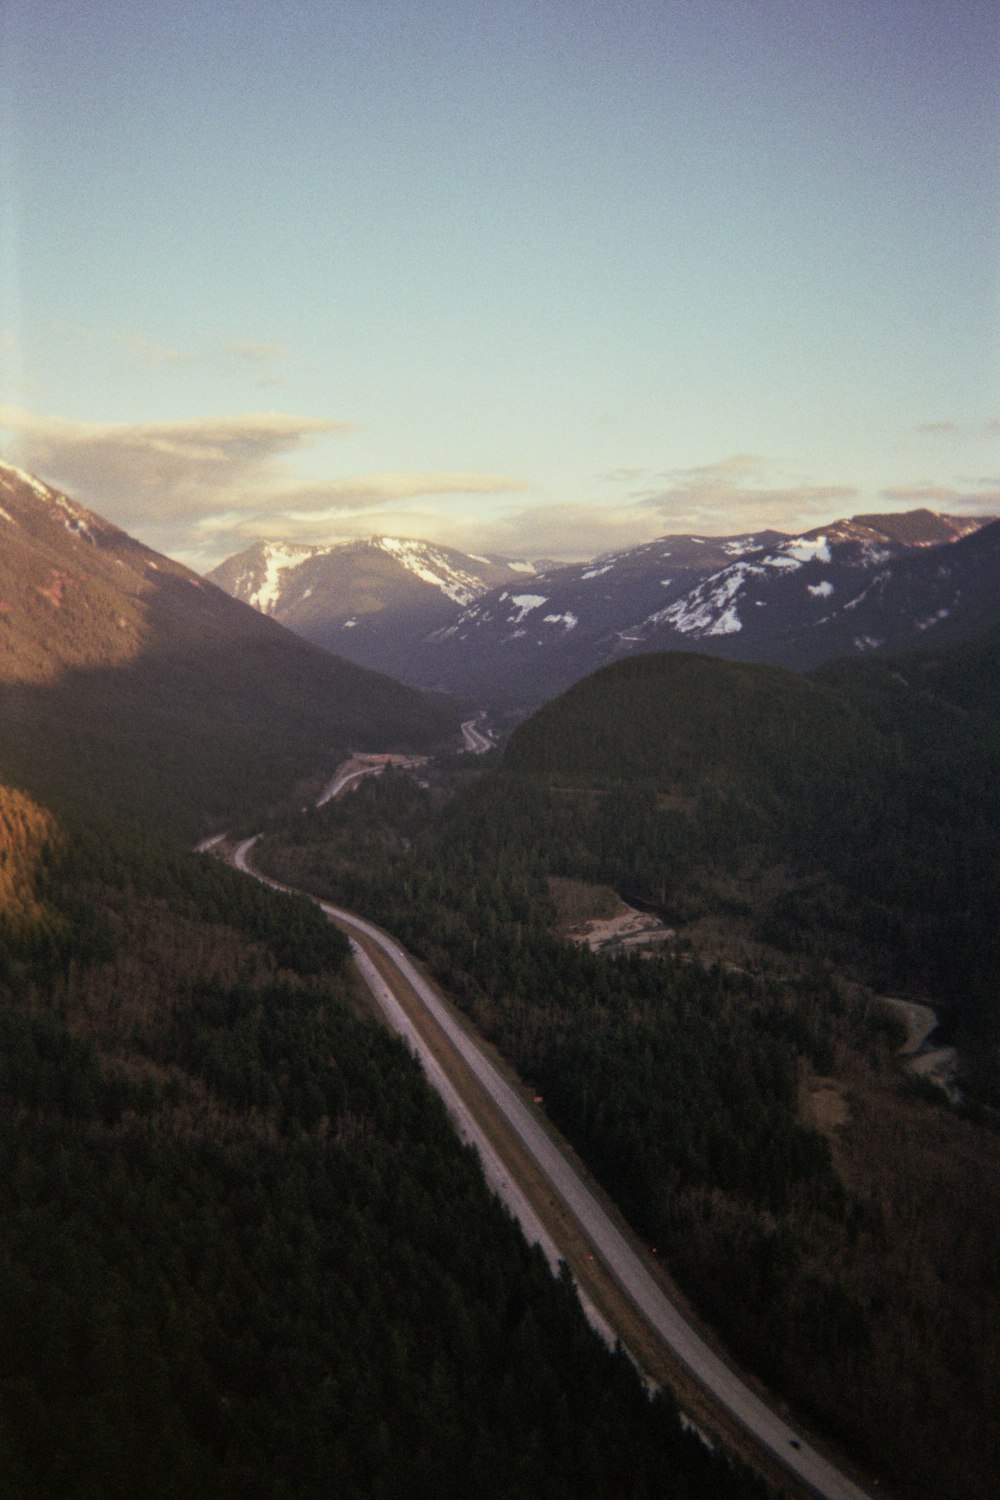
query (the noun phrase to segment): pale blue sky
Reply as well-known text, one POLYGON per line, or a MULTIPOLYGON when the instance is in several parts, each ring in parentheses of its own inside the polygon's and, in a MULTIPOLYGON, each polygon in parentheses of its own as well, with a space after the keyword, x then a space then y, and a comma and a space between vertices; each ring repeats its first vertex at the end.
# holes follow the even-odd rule
POLYGON ((0 397, 3 451, 169 553, 205 567, 261 535, 312 540, 385 531, 528 555, 579 556, 675 530, 735 531, 766 524, 795 528, 866 509, 1000 510, 1000 13, 994 1, 688 0, 384 3, 5 0, 0 26, 0 183, 5 201, 0 271, 0 397))

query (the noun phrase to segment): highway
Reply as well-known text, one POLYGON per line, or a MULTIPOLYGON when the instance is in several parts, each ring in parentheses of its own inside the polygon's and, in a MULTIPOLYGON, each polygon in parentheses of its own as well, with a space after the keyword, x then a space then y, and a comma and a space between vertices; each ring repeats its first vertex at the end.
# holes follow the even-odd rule
MULTIPOLYGON (((464 1139, 471 1141, 480 1153, 487 1178, 511 1207, 529 1240, 538 1240, 552 1264, 561 1257, 524 1195, 496 1154, 470 1109, 458 1097, 436 1057, 412 1019, 401 996, 407 992, 417 997, 425 1016, 457 1052, 593 1248, 650 1327, 696 1381, 725 1412, 809 1492, 823 1500, 873 1500, 869 1493, 850 1480, 747 1386, 706 1343, 666 1295, 655 1276, 633 1248, 542 1123, 494 1065, 467 1030, 458 1024, 432 985, 396 940, 365 920, 321 900, 319 907, 349 935, 359 968, 387 1020, 418 1054, 430 1082, 440 1092, 464 1139), (368 953, 373 947, 389 966, 389 979, 376 967, 368 953), (393 973, 400 979, 397 989, 390 981, 393 973)), ((236 848, 231 859, 238 868, 281 889, 285 888, 258 874, 248 862, 255 839, 247 839, 236 848)), ((584 1309, 599 1328, 603 1320, 591 1304, 584 1309)))
POLYGON ((481 711, 476 717, 462 723, 461 730, 463 736, 465 749, 474 754, 484 754, 495 748, 494 742, 488 733, 484 734, 477 726, 484 721, 486 716, 485 712, 481 711))
POLYGON ((322 807, 360 779, 370 776, 377 776, 383 773, 387 765, 391 764, 398 768, 412 769, 424 763, 425 757, 387 756, 368 755, 363 753, 355 755, 341 766, 316 800, 315 807, 322 807))

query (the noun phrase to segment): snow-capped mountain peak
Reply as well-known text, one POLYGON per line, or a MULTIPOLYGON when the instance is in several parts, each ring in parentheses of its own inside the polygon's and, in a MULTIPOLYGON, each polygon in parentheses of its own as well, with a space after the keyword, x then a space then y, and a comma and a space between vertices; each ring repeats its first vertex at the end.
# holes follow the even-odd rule
POLYGON ((361 663, 399 672, 412 645, 496 586, 522 584, 533 565, 465 554, 455 549, 410 538, 381 535, 365 539, 314 545, 284 542, 262 542, 227 560, 208 575, 211 581, 309 639, 361 663))
MULTIPOLYGON (((768 530, 728 536, 673 534, 574 564, 516 563, 465 554, 434 544, 389 535, 321 547, 269 544, 232 558, 210 577, 316 643, 417 685, 535 702, 607 663, 635 652, 682 649, 807 667, 832 655, 958 630, 970 614, 968 581, 975 554, 988 554, 976 536, 990 517, 951 517, 916 511, 837 519, 794 536, 768 530), (937 575, 968 546, 973 550, 952 579, 937 575), (910 577, 905 600, 898 580, 910 577)), ((977 619, 989 615, 988 600, 974 610, 977 619)))
MULTIPOLYGON (((924 510, 898 515, 852 517, 779 542, 776 546, 745 554, 740 560, 709 574, 663 608, 648 615, 629 630, 629 638, 649 649, 742 635, 740 654, 781 654, 794 636, 801 645, 807 632, 859 607, 888 575, 889 565, 909 554, 951 544, 981 529, 990 517, 948 517, 924 510)), ((852 641, 853 649, 871 649, 881 641, 865 636, 852 641)), ((934 611, 928 618, 931 625, 948 616, 934 611)))
POLYGON ((254 573, 246 573, 247 592, 237 595, 262 613, 272 614, 283 589, 286 574, 317 553, 319 549, 307 545, 263 543, 259 547, 254 573))
POLYGON ((454 603, 465 606, 483 592, 482 565, 492 570, 495 565, 490 559, 467 557, 466 563, 480 563, 480 569, 475 572, 455 560, 462 555, 419 541, 382 536, 371 538, 371 545, 379 547, 422 581, 437 589, 454 603))

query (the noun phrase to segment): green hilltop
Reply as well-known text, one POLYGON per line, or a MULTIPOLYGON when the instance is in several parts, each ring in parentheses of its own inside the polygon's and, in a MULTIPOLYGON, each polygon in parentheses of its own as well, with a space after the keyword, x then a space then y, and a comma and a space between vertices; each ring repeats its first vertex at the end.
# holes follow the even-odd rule
POLYGON ((610 667, 575 686, 515 730, 504 755, 507 772, 585 793, 578 816, 590 820, 590 843, 604 852, 600 876, 680 923, 698 913, 740 907, 750 930, 783 949, 821 956, 863 982, 933 1000, 964 1047, 969 1079, 1000 1100, 1000 1013, 993 982, 1000 956, 995 918, 1000 891, 1000 632, 908 657, 840 660, 805 676, 773 667, 688 655, 645 656, 610 667), (601 802, 614 791, 622 802, 616 825, 610 826, 601 802))

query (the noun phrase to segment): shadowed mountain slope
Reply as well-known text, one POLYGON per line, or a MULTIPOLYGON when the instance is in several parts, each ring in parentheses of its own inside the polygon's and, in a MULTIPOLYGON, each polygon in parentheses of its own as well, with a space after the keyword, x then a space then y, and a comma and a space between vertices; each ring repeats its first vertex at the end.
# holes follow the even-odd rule
POLYGON ((378 674, 363 670, 311 645, 31 476, 5 466, 0 469, 0 773, 49 801, 84 799, 150 820, 176 820, 190 831, 290 792, 300 777, 326 774, 350 748, 426 748, 454 732, 458 712, 378 674))
POLYGON ((605 664, 649 651, 694 651, 741 660, 767 661, 803 670, 840 654, 862 654, 879 649, 913 649, 926 638, 959 639, 989 626, 1000 612, 1000 529, 986 517, 949 517, 923 510, 897 515, 869 515, 835 521, 797 537, 765 532, 729 537, 671 536, 581 565, 548 570, 514 588, 497 589, 470 604, 448 625, 434 631, 413 658, 410 679, 468 692, 476 682, 481 693, 531 703, 551 696, 605 664))

